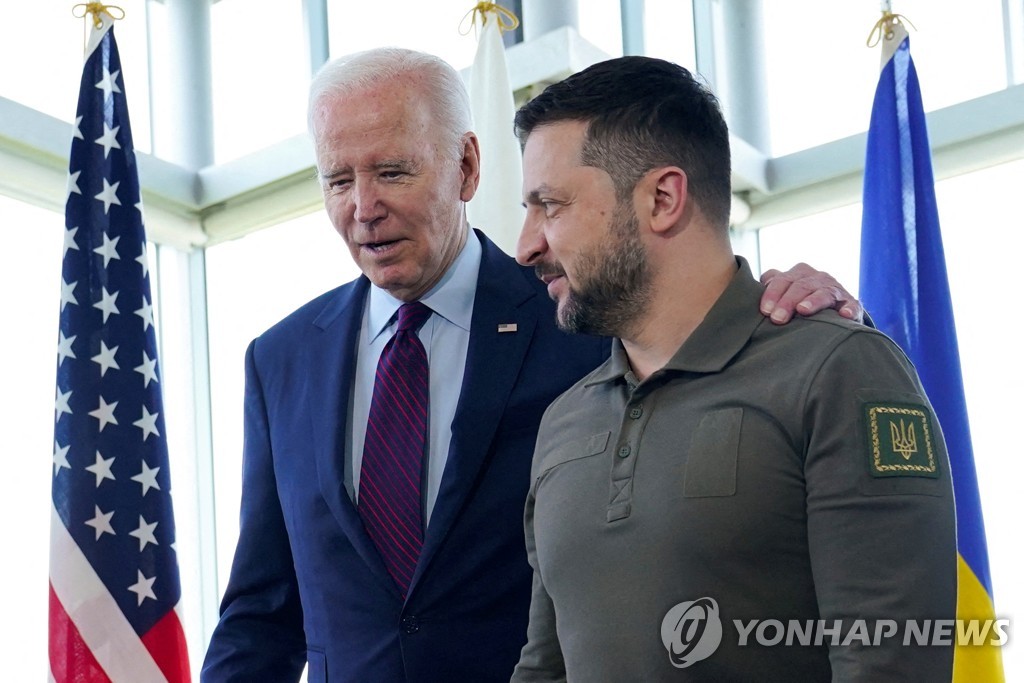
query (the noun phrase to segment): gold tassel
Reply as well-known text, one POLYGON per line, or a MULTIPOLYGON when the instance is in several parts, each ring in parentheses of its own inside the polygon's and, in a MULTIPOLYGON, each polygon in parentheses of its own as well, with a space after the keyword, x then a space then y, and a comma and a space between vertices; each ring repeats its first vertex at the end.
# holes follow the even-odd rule
POLYGON ((476 25, 478 14, 482 25, 486 25, 489 13, 494 13, 500 32, 515 30, 519 25, 519 20, 513 12, 495 2, 479 2, 460 20, 459 32, 462 36, 468 34, 470 28, 476 25), (466 19, 470 19, 470 25, 466 26, 466 19))
POLYGON ((874 25, 867 39, 867 47, 872 48, 879 44, 883 40, 892 40, 894 35, 894 29, 896 25, 901 25, 904 21, 916 30, 916 28, 908 18, 903 15, 898 14, 887 11, 883 11, 882 16, 874 25))
POLYGON ((121 7, 113 5, 106 5, 100 2, 77 3, 72 9, 73 15, 78 18, 83 18, 88 14, 92 14, 94 27, 98 29, 102 27, 102 21, 100 14, 104 12, 116 20, 124 19, 125 13, 121 7))

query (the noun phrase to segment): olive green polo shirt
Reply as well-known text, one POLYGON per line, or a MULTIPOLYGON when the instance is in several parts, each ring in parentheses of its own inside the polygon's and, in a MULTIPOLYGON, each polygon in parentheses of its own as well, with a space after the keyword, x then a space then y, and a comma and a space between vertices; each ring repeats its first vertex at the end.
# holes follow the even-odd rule
POLYGON ((639 384, 618 341, 609 360, 562 395, 547 409, 539 433, 525 518, 528 555, 535 572, 529 636, 513 681, 808 681, 950 680, 953 649, 949 646, 904 646, 903 631, 872 646, 857 638, 841 644, 859 618, 873 629, 879 620, 954 619, 956 595, 956 553, 954 508, 945 443, 914 369, 900 349, 885 335, 827 312, 776 327, 757 309, 762 290, 741 258, 735 278, 701 323, 664 368, 639 384), (709 597, 716 602, 723 635, 714 653, 681 667, 671 661, 661 624, 674 605, 709 597), (825 630, 817 644, 770 644, 774 631, 768 628, 761 643, 751 628, 744 646, 736 619, 746 628, 752 621, 840 621, 841 632, 825 630))

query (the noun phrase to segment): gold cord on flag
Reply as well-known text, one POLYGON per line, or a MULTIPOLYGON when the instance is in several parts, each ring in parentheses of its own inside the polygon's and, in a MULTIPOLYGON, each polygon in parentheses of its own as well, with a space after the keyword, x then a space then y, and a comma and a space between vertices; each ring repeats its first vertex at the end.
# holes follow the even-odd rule
POLYGON ((467 35, 470 28, 475 27, 479 15, 482 25, 486 24, 489 13, 494 13, 500 32, 515 30, 519 25, 519 20, 513 12, 495 2, 486 2, 480 1, 460 20, 459 31, 460 35, 467 35), (470 25, 466 26, 466 19, 470 19, 470 25))
POLYGON ((876 46, 883 40, 892 40, 895 34, 895 26, 902 25, 904 21, 916 30, 916 28, 906 16, 892 12, 887 10, 883 10, 881 18, 875 23, 867 40, 867 47, 872 48, 876 46))
POLYGON ((77 18, 84 18, 91 13, 93 24, 97 30, 103 26, 100 14, 105 13, 115 20, 119 20, 124 18, 125 14, 124 10, 119 6, 102 4, 102 2, 90 2, 77 4, 72 8, 73 15, 77 18))

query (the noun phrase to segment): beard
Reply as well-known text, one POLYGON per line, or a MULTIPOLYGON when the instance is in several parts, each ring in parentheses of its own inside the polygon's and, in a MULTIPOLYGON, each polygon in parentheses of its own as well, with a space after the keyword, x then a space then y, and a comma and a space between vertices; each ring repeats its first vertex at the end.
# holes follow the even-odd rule
POLYGON ((615 209, 609 231, 609 239, 591 250, 581 253, 577 259, 578 287, 570 287, 563 303, 558 307, 557 326, 565 332, 607 336, 628 337, 634 323, 646 311, 651 283, 651 273, 644 248, 639 237, 639 223, 631 206, 624 202, 615 209))

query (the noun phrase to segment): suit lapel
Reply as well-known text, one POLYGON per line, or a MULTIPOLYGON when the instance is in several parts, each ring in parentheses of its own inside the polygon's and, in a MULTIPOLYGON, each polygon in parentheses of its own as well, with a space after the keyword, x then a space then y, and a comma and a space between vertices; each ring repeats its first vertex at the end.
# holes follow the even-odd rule
POLYGON ((410 596, 441 545, 463 506, 488 455, 491 443, 520 370, 536 326, 536 309, 521 305, 536 295, 513 260, 483 235, 479 233, 483 251, 474 304, 464 379, 452 426, 452 440, 438 496, 425 537, 420 559, 409 589, 410 596), (499 326, 515 324, 515 331, 499 331, 499 326))
POLYGON ((398 590, 367 533, 357 510, 345 487, 346 425, 349 419, 349 401, 356 363, 357 346, 369 282, 364 276, 339 293, 314 322, 315 329, 311 335, 308 368, 311 376, 305 409, 311 420, 320 491, 333 515, 357 552, 388 588, 398 596, 398 590))

